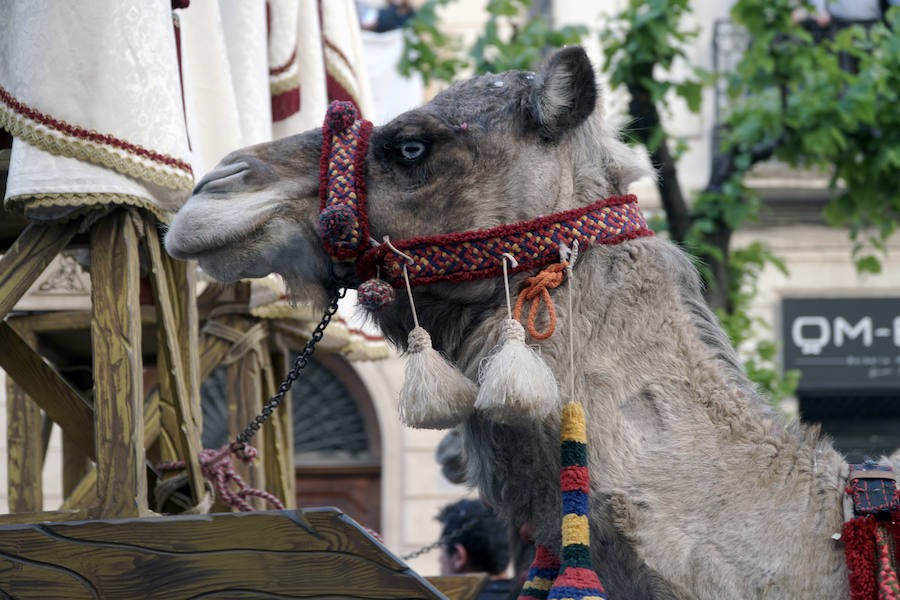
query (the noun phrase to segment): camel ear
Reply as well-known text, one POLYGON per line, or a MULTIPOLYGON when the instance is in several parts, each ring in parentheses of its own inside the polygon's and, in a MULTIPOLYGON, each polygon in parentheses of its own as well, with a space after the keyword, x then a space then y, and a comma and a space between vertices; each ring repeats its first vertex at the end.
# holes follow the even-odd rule
POLYGON ((594 110, 598 95, 593 67, 584 49, 580 46, 569 46, 553 54, 546 65, 536 79, 529 108, 542 138, 548 141, 554 141, 583 122, 594 110))

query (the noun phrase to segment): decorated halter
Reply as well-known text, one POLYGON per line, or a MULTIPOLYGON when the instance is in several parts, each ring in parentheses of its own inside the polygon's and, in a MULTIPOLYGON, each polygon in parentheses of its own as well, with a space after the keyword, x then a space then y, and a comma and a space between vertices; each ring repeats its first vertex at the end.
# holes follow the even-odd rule
POLYGON ((393 288, 402 288, 405 284, 403 269, 406 265, 409 283, 412 287, 440 282, 468 281, 499 276, 503 273, 503 255, 510 254, 519 263, 511 269, 512 273, 540 268, 559 260, 559 248, 577 242, 581 249, 600 244, 614 244, 628 239, 652 235, 633 195, 607 198, 591 205, 531 220, 489 229, 405 239, 376 245, 370 241, 366 205, 364 162, 372 126, 370 122, 358 119, 355 107, 350 102, 333 102, 329 107, 323 128, 323 146, 320 169, 321 211, 319 217, 319 228, 324 246, 336 262, 356 261, 356 270, 360 282, 360 301, 369 309, 378 310, 394 300, 393 288))

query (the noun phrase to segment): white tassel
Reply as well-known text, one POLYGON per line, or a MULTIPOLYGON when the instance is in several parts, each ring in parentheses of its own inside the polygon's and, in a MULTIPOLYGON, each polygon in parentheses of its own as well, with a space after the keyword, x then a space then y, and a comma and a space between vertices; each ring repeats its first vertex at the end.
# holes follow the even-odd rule
POLYGON ((516 319, 508 319, 503 322, 500 344, 483 363, 479 373, 479 388, 474 409, 483 412, 489 419, 512 425, 519 425, 543 420, 558 403, 559 391, 554 374, 534 349, 525 344, 525 330, 516 319))
MULTIPOLYGON (((477 387, 472 381, 433 348, 430 335, 419 324, 406 265, 403 265, 403 273, 415 327, 408 335, 408 356, 404 382, 399 395, 398 410, 402 423, 413 428, 444 429, 453 427, 473 414, 477 387)), ((384 241, 394 252, 412 262, 411 258, 394 247, 386 235, 384 241)))
POLYGON ((555 376, 534 349, 525 344, 525 330, 519 321, 513 318, 508 279, 507 259, 515 269, 519 264, 511 254, 504 253, 503 268, 508 317, 503 324, 498 345, 482 363, 479 372, 479 389, 474 409, 481 411, 489 418, 495 421, 512 425, 520 425, 543 420, 557 402, 559 393, 555 376))
POLYGON ((475 384, 433 348, 430 336, 425 329, 417 326, 410 332, 408 340, 409 351, 403 386, 400 392, 398 409, 401 421, 410 427, 432 429, 445 429, 455 426, 474 412, 474 405, 477 389, 475 384))

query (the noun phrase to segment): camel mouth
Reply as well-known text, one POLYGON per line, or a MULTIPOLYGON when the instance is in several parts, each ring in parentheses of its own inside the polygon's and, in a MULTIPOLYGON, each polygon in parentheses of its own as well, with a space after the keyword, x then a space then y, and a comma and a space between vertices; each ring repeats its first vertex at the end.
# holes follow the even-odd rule
POLYGON ((195 187, 193 191, 194 196, 201 193, 229 192, 233 191, 233 184, 240 180, 243 174, 250 169, 248 162, 239 161, 226 165, 217 167, 205 175, 195 187))

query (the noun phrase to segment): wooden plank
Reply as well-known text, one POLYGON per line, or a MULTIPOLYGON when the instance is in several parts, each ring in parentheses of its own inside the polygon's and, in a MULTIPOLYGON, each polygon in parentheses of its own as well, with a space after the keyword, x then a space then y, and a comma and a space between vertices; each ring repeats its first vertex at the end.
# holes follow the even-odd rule
MULTIPOLYGON (((86 330, 90 329, 92 316, 89 311, 83 310, 76 311, 58 311, 9 317, 9 322, 15 327, 23 327, 38 333, 59 331, 86 330)), ((154 325, 156 321, 156 309, 151 306, 142 306, 140 310, 142 325, 154 325)))
MULTIPOLYGON (((157 318, 162 327, 163 333, 158 351, 161 362, 166 365, 165 371, 160 370, 161 400, 163 404, 168 400, 163 391, 170 393, 171 403, 175 408, 178 423, 177 438, 182 460, 186 461, 192 501, 196 505, 205 491, 203 479, 199 464, 199 453, 202 448, 200 437, 200 422, 193 407, 198 404, 192 400, 192 394, 199 393, 199 388, 188 390, 182 367, 187 360, 194 361, 195 354, 190 350, 192 356, 182 357, 182 347, 190 348, 190 340, 184 344, 179 341, 179 335, 188 335, 185 328, 189 326, 190 317, 183 314, 176 316, 176 310, 173 306, 173 285, 183 285, 187 282, 176 282, 163 259, 155 223, 145 216, 144 225, 144 237, 150 261, 152 273, 151 281, 157 308, 157 318), (163 387, 163 379, 168 379, 168 388, 163 387)), ((165 413, 161 406, 161 421, 163 429, 167 429, 165 413)), ((196 379, 192 374, 187 380, 196 379)))
POLYGON ((97 488, 97 473, 96 468, 91 468, 66 497, 60 508, 62 510, 76 510, 81 509, 88 510, 98 505, 97 488))
MULTIPOLYGON (((230 439, 234 439, 261 410, 262 385, 260 365, 255 351, 251 351, 235 362, 226 366, 226 395, 229 417, 229 427, 230 439)), ((262 467, 266 459, 266 431, 265 427, 257 432, 250 442, 258 451, 258 457, 254 464, 245 464, 237 459, 233 459, 235 469, 251 488, 266 489, 265 471, 262 467)), ((271 508, 259 498, 253 498, 250 504, 257 509, 271 508)))
POLYGON ((90 469, 89 459, 78 447, 72 440, 69 435, 63 432, 62 437, 62 489, 63 497, 68 498, 87 474, 90 469))
POLYGON ((440 576, 431 576, 426 578, 429 582, 450 600, 476 600, 481 592, 487 584, 490 577, 486 574, 464 574, 462 575, 440 576))
MULTIPOLYGON (((42 472, 44 451, 42 433, 42 417, 40 408, 28 397, 23 389, 13 380, 8 378, 6 382, 7 394, 7 460, 8 502, 9 512, 15 513, 40 511, 43 507, 42 472)), ((37 346, 34 332, 23 332, 23 337, 31 347, 37 346)))
POLYGON ((140 267, 137 235, 130 216, 125 210, 117 210, 94 226, 91 231, 92 322, 91 333, 93 356, 95 435, 97 454, 97 492, 100 500, 99 517, 139 516, 148 512, 143 431, 143 360, 141 350, 141 327, 139 306, 140 267))
MULTIPOLYGON (((296 480, 294 456, 293 408, 292 402, 286 400, 280 406, 275 416, 280 423, 284 444, 282 450, 284 454, 283 461, 289 467, 287 498, 286 507, 291 508, 296 508, 296 480)), ((272 367, 272 374, 275 384, 272 394, 284 379, 290 368, 291 355, 284 341, 283 336, 279 335, 270 335, 269 339, 270 345, 270 363, 272 367)))
MULTIPOLYGON (((291 483, 294 479, 293 464, 292 440, 288 441, 285 437, 284 425, 281 417, 290 406, 290 395, 280 404, 276 411, 263 426, 263 440, 265 447, 263 467, 265 475, 266 489, 280 499, 287 508, 295 508, 296 502, 291 483)), ((260 345, 260 350, 262 362, 263 394, 260 401, 265 402, 276 392, 271 356, 265 339, 260 345)))
POLYGON ((12 246, 0 259, 0 319, 5 318, 11 309, 27 291, 54 258, 68 243, 78 230, 79 221, 74 220, 68 223, 60 225, 51 225, 31 224, 25 229, 12 246))
MULTIPOLYGON (((27 525, 0 527, 0 557, 6 561, 0 568, 0 590, 11 597, 24 600, 49 598, 43 571, 66 574, 82 588, 59 597, 118 599, 145 598, 168 599, 197 598, 341 598, 441 600, 445 597, 339 511, 331 509, 314 511, 271 511, 27 525)), ((62 586, 58 578, 50 578, 54 586, 62 586)))
MULTIPOLYGON (((0 515, 0 528, 13 525, 31 524, 49 522, 81 521, 88 518, 88 511, 84 510, 69 510, 62 509, 53 511, 43 511, 24 513, 13 513, 0 515)), ((0 583, 0 591, 2 589, 2 583, 0 583)), ((4 580, 0 577, 0 582, 4 580)))
POLYGON ((18 335, 7 322, 3 321, 0 326, 0 368, 4 369, 47 414, 49 418, 61 426, 79 448, 88 456, 95 459, 93 409, 71 385, 18 335))

